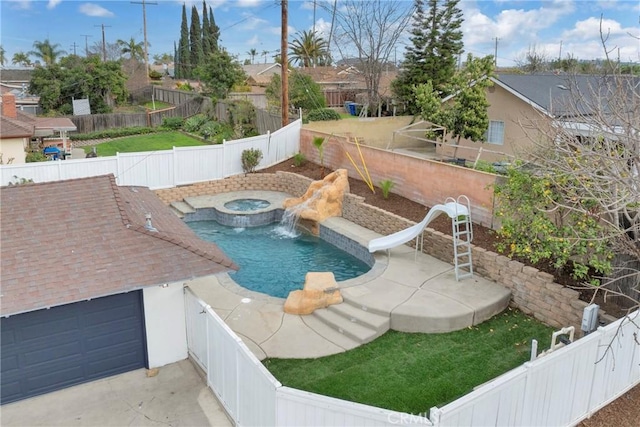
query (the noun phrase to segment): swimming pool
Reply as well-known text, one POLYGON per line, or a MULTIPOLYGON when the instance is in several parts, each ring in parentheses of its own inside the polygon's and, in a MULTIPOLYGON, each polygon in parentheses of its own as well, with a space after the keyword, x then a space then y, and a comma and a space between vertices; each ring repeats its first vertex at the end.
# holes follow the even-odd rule
POLYGON ((317 237, 303 233, 295 236, 277 223, 255 227, 237 228, 222 225, 215 221, 193 221, 186 223, 200 238, 215 243, 240 267, 239 271, 230 273, 231 278, 240 285, 251 290, 282 298, 286 298, 291 290, 302 289, 306 273, 310 271, 324 272, 329 271, 333 272, 337 282, 353 278, 368 272, 371 267, 356 257, 317 237))

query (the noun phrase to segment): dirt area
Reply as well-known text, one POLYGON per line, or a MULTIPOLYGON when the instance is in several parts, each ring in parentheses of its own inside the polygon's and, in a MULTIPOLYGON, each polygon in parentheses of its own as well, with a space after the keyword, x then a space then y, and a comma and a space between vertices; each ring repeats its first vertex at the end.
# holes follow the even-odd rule
MULTIPOLYGON (((601 410, 589 419, 582 422, 580 427, 605 427, 609 426, 628 427, 640 425, 640 385, 636 387, 601 410)), ((382 196, 382 192, 378 187, 374 194, 364 182, 354 178, 349 178, 350 192, 366 198, 364 202, 401 216, 415 222, 420 222, 425 216, 428 211, 427 207, 395 194, 390 194, 387 200, 382 196)), ((277 171, 286 171, 296 173, 317 180, 321 178, 332 171, 311 162, 307 162, 300 166, 295 166, 293 160, 288 160, 260 172, 273 173, 277 171)), ((474 223, 473 244, 489 250, 497 252, 496 245, 499 241, 495 231, 474 223)), ((549 266, 541 265, 535 265, 535 267, 553 274, 557 282, 567 286, 577 286, 568 273, 560 274, 549 266)), ((602 299, 601 294, 597 294, 594 300, 608 313, 618 317, 624 315, 626 311, 602 299)), ((451 235, 451 223, 448 218, 441 216, 433 221, 429 226, 434 229, 445 234, 451 235)), ((593 296, 593 291, 581 291, 581 298, 589 302, 593 296)))

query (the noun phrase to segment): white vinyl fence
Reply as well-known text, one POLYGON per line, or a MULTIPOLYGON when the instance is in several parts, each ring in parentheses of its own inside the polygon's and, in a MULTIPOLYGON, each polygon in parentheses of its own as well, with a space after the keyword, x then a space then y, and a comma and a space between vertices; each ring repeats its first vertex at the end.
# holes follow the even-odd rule
POLYGON ((237 425, 292 426, 352 426, 356 425, 379 426, 409 425, 448 426, 573 426, 615 399, 640 382, 640 346, 636 340, 640 323, 640 312, 636 312, 626 319, 621 319, 559 350, 512 370, 457 400, 441 408, 432 408, 428 418, 417 414, 407 414, 342 400, 282 386, 267 370, 218 315, 187 288, 185 293, 189 354, 207 373, 208 383, 237 425))
POLYGON ((640 345, 636 339, 640 326, 640 310, 626 318, 620 319, 567 346, 510 371, 457 400, 441 408, 432 408, 430 418, 436 426, 543 426, 571 426, 586 418, 624 393, 640 382, 640 345))
POLYGON ((282 386, 262 364, 241 340, 207 304, 200 300, 187 288, 185 292, 187 335, 190 356, 206 371, 208 384, 238 426, 290 426, 294 427, 315 426, 387 426, 399 424, 399 420, 412 420, 420 425, 431 425, 428 419, 328 397, 282 386))
POLYGON ((301 120, 298 120, 274 132, 249 138, 225 142, 220 145, 214 145, 191 147, 175 147, 171 150, 133 153, 119 153, 115 156, 84 159, 76 159, 0 166, 0 185, 4 186, 22 179, 31 180, 37 183, 110 174, 115 174, 117 185, 131 185, 148 187, 152 189, 167 188, 211 180, 216 180, 243 173, 241 158, 242 151, 252 148, 261 150, 264 156, 257 169, 265 168, 294 156, 299 151, 301 120))

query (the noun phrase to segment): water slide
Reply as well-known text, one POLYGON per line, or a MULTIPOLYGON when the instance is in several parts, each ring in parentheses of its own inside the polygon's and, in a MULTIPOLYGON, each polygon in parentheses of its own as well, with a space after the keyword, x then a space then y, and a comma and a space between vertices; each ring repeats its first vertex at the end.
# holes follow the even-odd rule
MULTIPOLYGON (((469 216, 469 211, 468 207, 455 201, 451 201, 443 204, 439 204, 432 207, 421 222, 410 227, 390 235, 374 239, 369 242, 368 248, 370 253, 380 250, 385 250, 393 248, 406 243, 415 238, 417 248, 418 243, 417 239, 421 236, 425 228, 433 219, 437 218, 440 214, 444 213, 453 219, 460 216, 469 216)), ((451 197, 446 200, 453 200, 451 197)))

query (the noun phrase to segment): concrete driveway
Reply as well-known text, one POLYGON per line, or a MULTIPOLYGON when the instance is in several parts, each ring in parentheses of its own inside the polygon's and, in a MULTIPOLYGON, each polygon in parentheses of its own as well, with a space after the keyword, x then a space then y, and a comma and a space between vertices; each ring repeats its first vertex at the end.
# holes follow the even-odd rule
POLYGON ((76 386, 55 392, 2 406, 0 423, 3 427, 14 426, 232 426, 221 406, 195 368, 188 359, 161 368, 156 377, 146 377, 146 370, 142 369, 76 386))

